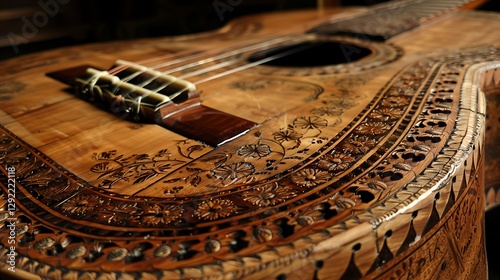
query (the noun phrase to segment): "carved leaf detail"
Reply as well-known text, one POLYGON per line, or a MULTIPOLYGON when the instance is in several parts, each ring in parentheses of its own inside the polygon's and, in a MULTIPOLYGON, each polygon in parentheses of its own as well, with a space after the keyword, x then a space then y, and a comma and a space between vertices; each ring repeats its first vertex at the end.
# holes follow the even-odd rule
POLYGON ((132 183, 134 184, 138 184, 143 182, 158 175, 159 174, 153 171, 149 171, 151 172, 146 172, 138 175, 137 177, 136 175, 136 180, 132 183))
POLYGON ((168 149, 163 149, 159 151, 158 152, 155 156, 156 157, 162 157, 164 156, 168 153, 168 149))
POLYGON ((174 178, 172 179, 171 179, 163 181, 163 183, 168 183, 166 184, 174 183, 185 180, 182 178, 174 178))
POLYGON ((165 163, 167 164, 163 164, 159 166, 158 165, 158 169, 161 173, 162 172, 166 171, 172 168, 172 165, 169 163, 165 163))
POLYGON ((95 165, 91 168, 91 171, 95 173, 101 173, 107 171, 109 169, 108 164, 109 166, 109 162, 102 162, 104 163, 99 163, 95 165))
POLYGON ((196 186, 200 183, 201 183, 201 177, 197 175, 193 177, 190 182, 191 185, 196 186))
POLYGON ((414 148, 414 149, 419 151, 428 152, 432 149, 428 146, 424 145, 416 145, 412 147, 414 148))
POLYGON ((348 209, 355 206, 356 204, 357 203, 353 200, 349 198, 340 198, 335 201, 335 205, 338 210, 343 210, 348 209))
POLYGON ((402 163, 397 163, 393 165, 395 166, 394 167, 401 170, 408 171, 412 170, 412 167, 410 165, 402 163))
POLYGON ((368 183, 368 187, 372 190, 383 191, 388 188, 387 187, 387 186, 384 182, 378 181, 371 181, 369 182, 368 183))

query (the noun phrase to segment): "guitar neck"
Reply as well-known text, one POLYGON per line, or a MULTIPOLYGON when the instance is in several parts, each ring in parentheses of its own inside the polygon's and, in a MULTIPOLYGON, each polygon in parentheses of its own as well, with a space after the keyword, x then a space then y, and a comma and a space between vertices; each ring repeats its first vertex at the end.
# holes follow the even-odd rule
POLYGON ((344 20, 337 20, 326 23, 316 27, 308 32, 329 35, 344 35, 379 41, 384 41, 417 27, 424 23, 440 17, 454 11, 462 9, 472 9, 486 2, 485 0, 440 0, 436 1, 428 0, 411 0, 407 1, 394 1, 378 5, 367 13, 344 20))

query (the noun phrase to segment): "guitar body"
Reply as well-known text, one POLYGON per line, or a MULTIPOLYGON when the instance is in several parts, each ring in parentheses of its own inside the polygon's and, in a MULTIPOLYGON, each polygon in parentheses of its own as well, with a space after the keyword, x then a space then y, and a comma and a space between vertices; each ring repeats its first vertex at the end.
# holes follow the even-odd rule
MULTIPOLYGON (((496 201, 498 185, 495 176, 498 164, 485 164, 485 157, 492 162, 498 161, 494 135, 499 136, 498 115, 486 116, 486 109, 498 113, 500 78, 500 14, 458 10, 381 42, 362 37, 334 35, 321 39, 339 43, 345 62, 329 65, 298 66, 259 64, 245 68, 252 54, 290 42, 272 41, 292 34, 304 41, 316 35, 305 32, 329 20, 357 17, 364 9, 301 11, 244 17, 218 31, 173 38, 149 39, 72 47, 12 59, 2 63, 0 87, 0 160, 1 164, 0 199, 0 259, 8 275, 49 279, 448 279, 487 279, 484 233, 485 198, 491 208, 496 201), (234 64, 185 79, 196 84, 202 105, 254 124, 244 132, 214 145, 157 124, 133 119, 126 110, 107 111, 83 99, 47 74, 83 65, 107 70, 118 59, 129 61, 154 60, 146 66, 177 60, 183 65, 217 56, 223 57, 189 69, 181 68, 170 75, 178 77, 231 60, 234 64), (242 69, 219 77, 215 75, 238 67, 242 69)), ((219 125, 208 118, 193 119, 192 115, 175 121, 197 121, 195 125, 217 131, 219 125)), ((375 18, 371 26, 390 20, 391 16, 375 18)))

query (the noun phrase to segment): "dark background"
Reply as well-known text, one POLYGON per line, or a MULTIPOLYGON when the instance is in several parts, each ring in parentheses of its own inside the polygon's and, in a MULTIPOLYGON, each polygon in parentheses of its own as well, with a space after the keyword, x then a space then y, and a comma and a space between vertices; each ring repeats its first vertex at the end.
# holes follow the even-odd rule
MULTIPOLYGON (((224 26, 227 22, 236 17, 248 14, 272 11, 315 7, 316 0, 177 0, 86 0, 15 0, 15 1, 0 1, 0 60, 46 49, 92 42, 98 42, 148 37, 167 36, 186 34, 211 30, 224 26), (26 20, 33 21, 37 12, 41 11, 41 2, 54 12, 35 33, 23 37, 23 28, 26 20), (222 15, 218 14, 214 5, 216 1, 220 4, 237 3, 231 10, 227 10, 222 15)), ((500 279, 500 243, 498 239, 500 231, 495 224, 500 222, 500 207, 486 213, 486 235, 490 276, 491 280, 500 279)), ((350 5, 371 5, 384 1, 378 0, 324 0, 341 6, 350 5)), ((500 0, 492 0, 479 8, 481 10, 500 11, 500 0)), ((37 19, 43 21, 43 16, 37 19)))
MULTIPOLYGON (((248 14, 289 9, 314 8, 318 0, 161 0, 16 0, 14 1, 0 1, 0 60, 36 51, 58 47, 85 43, 148 37, 169 36, 200 32, 215 29, 223 26, 233 18, 248 14), (41 23, 34 34, 22 33, 27 21, 32 23, 37 20, 41 23), (42 6, 47 7, 54 14, 49 14, 45 23, 43 17, 36 15, 43 10, 42 6), (221 17, 214 6, 222 7, 232 3, 236 4, 224 12, 221 17)), ((331 5, 345 6, 350 5, 372 5, 386 0, 323 0, 331 5)), ((495 11, 500 4, 498 0, 492 0, 481 8, 495 11)))

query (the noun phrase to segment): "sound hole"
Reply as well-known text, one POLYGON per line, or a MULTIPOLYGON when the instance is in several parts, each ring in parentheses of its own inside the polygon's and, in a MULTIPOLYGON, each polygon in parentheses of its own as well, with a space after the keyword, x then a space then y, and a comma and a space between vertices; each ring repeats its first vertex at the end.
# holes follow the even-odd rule
POLYGON ((326 41, 318 42, 304 42, 296 44, 277 47, 252 54, 248 59, 251 62, 263 61, 263 65, 291 67, 308 67, 334 65, 353 62, 365 57, 371 53, 369 49, 355 45, 342 42, 326 41))

